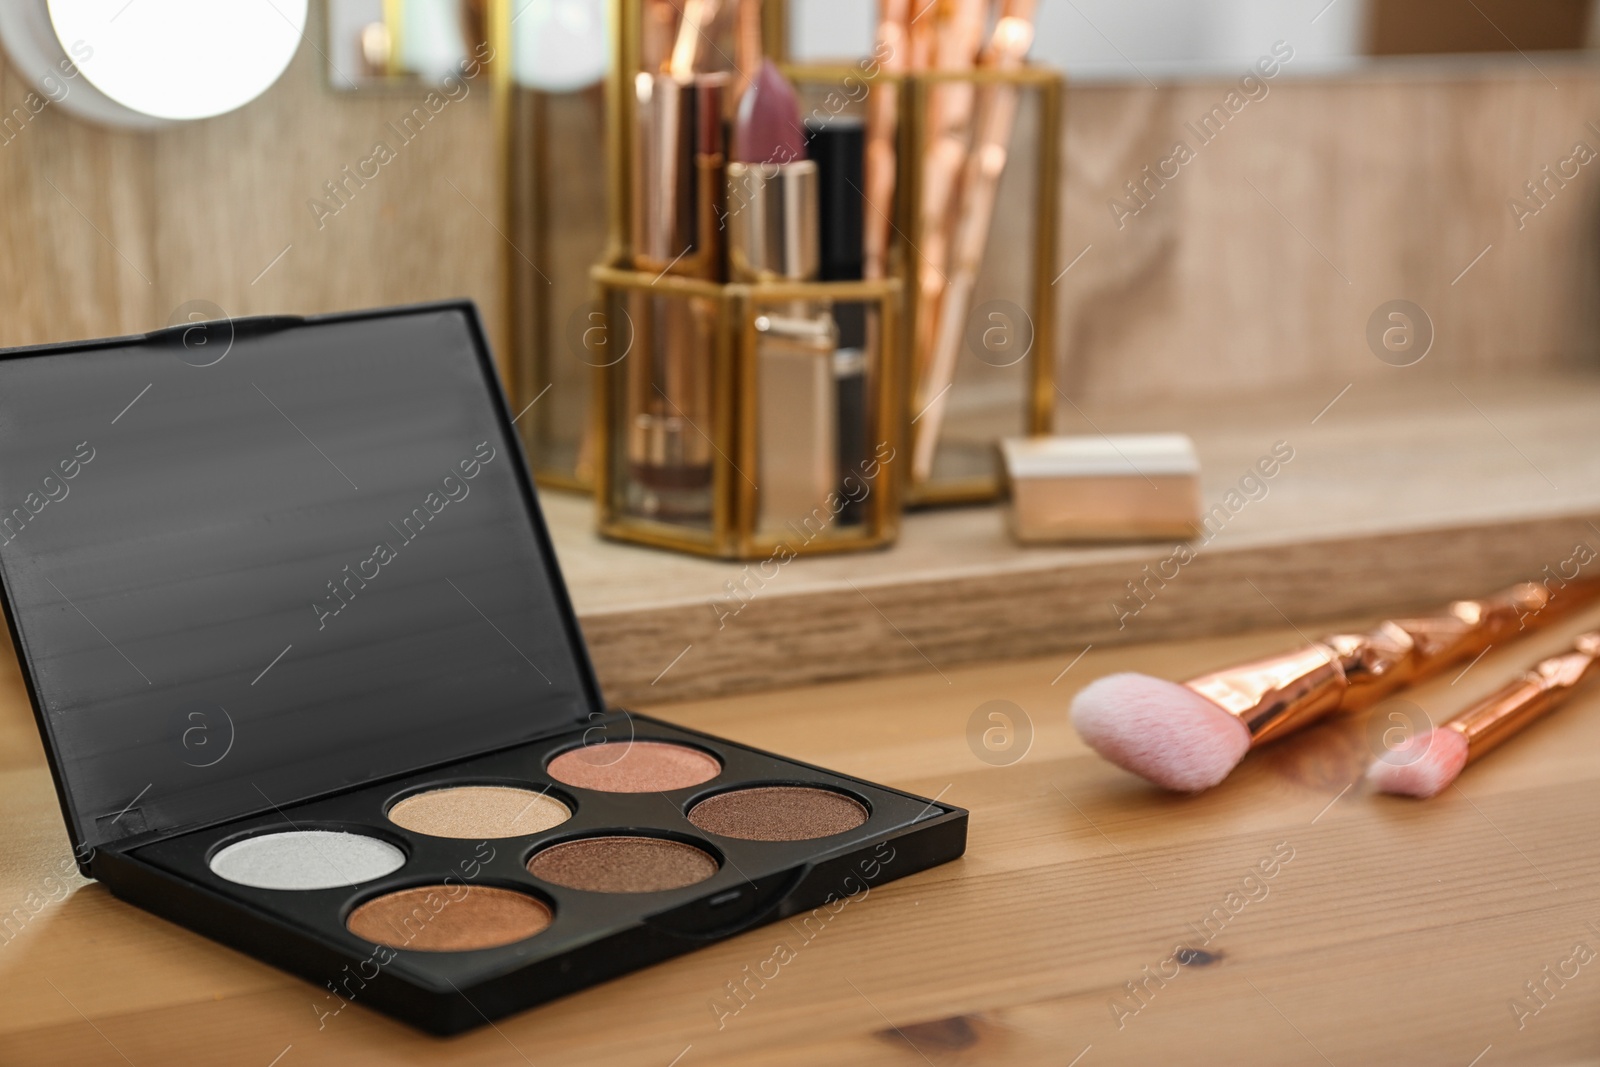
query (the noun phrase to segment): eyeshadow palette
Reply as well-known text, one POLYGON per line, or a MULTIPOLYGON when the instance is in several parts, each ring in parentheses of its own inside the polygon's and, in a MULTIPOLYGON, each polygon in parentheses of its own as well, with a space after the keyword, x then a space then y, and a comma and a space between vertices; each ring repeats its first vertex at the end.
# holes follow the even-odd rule
POLYGON ((604 705, 473 306, 459 302, 311 318, 272 317, 185 325, 145 336, 0 352, 0 577, 6 610, 80 867, 121 898, 310 979, 319 1012, 371 1006, 435 1033, 452 1033, 951 859, 965 849, 965 811, 604 705))

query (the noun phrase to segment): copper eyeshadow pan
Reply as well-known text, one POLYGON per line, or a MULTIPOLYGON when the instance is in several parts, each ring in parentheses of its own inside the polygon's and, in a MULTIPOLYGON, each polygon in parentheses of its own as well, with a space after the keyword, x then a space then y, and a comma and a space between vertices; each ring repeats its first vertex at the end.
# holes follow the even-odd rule
POLYGON ((349 916, 346 927, 357 936, 385 947, 430 952, 454 952, 486 949, 514 943, 543 932, 553 920, 550 908, 530 895, 502 888, 457 883, 415 887, 384 894, 360 905, 349 916))

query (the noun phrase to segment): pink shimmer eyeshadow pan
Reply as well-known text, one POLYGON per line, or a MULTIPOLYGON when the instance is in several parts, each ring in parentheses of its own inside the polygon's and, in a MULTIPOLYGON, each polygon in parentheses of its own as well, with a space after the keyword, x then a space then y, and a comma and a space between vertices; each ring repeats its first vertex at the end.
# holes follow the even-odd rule
POLYGON ((603 792, 624 793, 662 792, 699 785, 717 776, 721 771, 721 763, 714 757, 695 748, 663 742, 634 741, 609 743, 568 750, 550 762, 547 769, 551 776, 566 785, 603 792))

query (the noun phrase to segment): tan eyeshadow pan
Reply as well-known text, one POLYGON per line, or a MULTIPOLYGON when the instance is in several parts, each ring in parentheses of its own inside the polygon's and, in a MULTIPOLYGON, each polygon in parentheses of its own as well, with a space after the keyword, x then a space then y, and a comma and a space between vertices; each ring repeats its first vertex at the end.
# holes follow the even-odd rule
POLYGON ((436 789, 406 797, 389 809, 388 819, 402 828, 429 836, 477 840, 506 838, 538 833, 561 824, 571 817, 571 810, 559 800, 532 790, 506 786, 469 785, 436 789))
POLYGON ((662 792, 702 784, 721 773, 721 764, 716 758, 695 748, 666 742, 632 741, 607 743, 568 750, 551 761, 547 769, 550 776, 567 785, 604 792, 629 793, 662 792))
POLYGON ((421 886, 389 893, 362 904, 351 913, 346 924, 350 932, 370 942, 398 949, 432 952, 465 951, 498 947, 531 937, 545 930, 552 921, 552 912, 543 902, 523 893, 486 886, 456 885, 421 886))
POLYGON ((718 870, 717 860, 701 849, 678 841, 647 837, 603 836, 566 841, 537 852, 528 862, 528 871, 541 880, 568 888, 605 893, 649 893, 684 887, 709 879, 718 870))
POLYGON ((695 805, 688 813, 689 822, 702 830, 725 837, 759 841, 797 841, 826 837, 860 827, 867 821, 868 813, 865 807, 854 799, 829 790, 807 787, 771 786, 742 789, 712 796, 695 805))

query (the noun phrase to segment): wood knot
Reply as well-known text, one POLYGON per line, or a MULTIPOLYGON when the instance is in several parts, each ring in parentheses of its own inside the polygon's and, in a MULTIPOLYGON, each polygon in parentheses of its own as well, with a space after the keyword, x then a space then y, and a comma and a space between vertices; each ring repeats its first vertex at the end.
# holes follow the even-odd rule
POLYGON ((964 1050, 979 1042, 979 1033, 968 1016, 958 1015, 945 1018, 878 1030, 877 1035, 885 1040, 897 1043, 908 1043, 917 1051, 932 1050, 952 1052, 964 1050))

